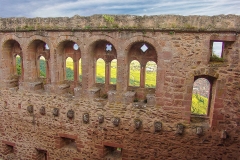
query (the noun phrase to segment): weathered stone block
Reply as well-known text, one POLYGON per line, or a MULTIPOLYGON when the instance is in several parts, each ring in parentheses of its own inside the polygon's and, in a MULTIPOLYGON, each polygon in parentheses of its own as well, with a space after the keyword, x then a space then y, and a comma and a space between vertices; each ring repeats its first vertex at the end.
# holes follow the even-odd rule
POLYGON ((116 92, 117 94, 116 90, 111 90, 107 92, 108 96, 108 102, 111 103, 115 103, 116 102, 115 98, 116 92))
POLYGON ((94 99, 95 98, 99 98, 100 96, 100 88, 96 87, 89 89, 89 94, 90 98, 94 99))
POLYGON ((89 123, 89 114, 88 113, 84 113, 83 116, 83 121, 85 124, 89 123))
POLYGON ((123 99, 124 97, 124 103, 127 104, 132 103, 135 97, 136 92, 127 91, 124 95, 123 99))
POLYGON ((72 109, 67 112, 67 117, 70 119, 74 118, 74 111, 72 109))
POLYGON ((150 106, 154 106, 156 102, 155 94, 147 94, 146 99, 147 97, 147 105, 150 106))
POLYGON ((118 117, 114 117, 112 120, 112 122, 115 126, 119 126, 120 120, 120 118, 118 117))

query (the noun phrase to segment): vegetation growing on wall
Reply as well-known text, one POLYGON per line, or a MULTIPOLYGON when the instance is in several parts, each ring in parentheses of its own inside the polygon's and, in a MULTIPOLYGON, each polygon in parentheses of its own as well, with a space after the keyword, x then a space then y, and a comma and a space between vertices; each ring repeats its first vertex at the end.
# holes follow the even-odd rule
POLYGON ((224 59, 220 57, 213 53, 211 57, 210 56, 210 61, 213 62, 224 62, 224 59))

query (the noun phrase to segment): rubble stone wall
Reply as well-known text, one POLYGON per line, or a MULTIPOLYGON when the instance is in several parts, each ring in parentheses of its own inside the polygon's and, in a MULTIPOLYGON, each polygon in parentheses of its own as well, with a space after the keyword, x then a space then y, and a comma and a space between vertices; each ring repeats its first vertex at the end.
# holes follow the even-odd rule
MULTIPOLYGON (((240 59, 239 49, 240 47, 239 30, 240 17, 234 15, 209 17, 205 16, 157 16, 147 17, 125 16, 114 16, 114 25, 111 18, 101 15, 91 17, 53 18, 37 18, 33 19, 19 18, 0 19, 0 135, 0 158, 22 160, 40 159, 45 152, 48 159, 83 160, 104 159, 107 153, 111 152, 107 147, 120 148, 122 160, 157 159, 239 159, 240 155, 240 59), (191 115, 191 102, 194 80, 198 78, 206 78, 211 84, 211 100, 208 115, 191 115), (117 85, 111 85, 106 80, 104 84, 95 84, 95 63, 98 58, 102 58, 107 62, 113 59, 117 59, 117 85), (144 65, 147 61, 153 59, 157 64, 157 79, 156 88, 144 88, 144 65), (128 86, 130 60, 134 58, 140 62, 142 70, 141 79, 142 87, 132 87, 128 86), (78 59, 82 59, 82 81, 78 80, 78 70, 74 69, 75 77, 73 81, 65 81, 64 64, 67 56, 72 56, 76 68, 78 68, 78 59), (210 61, 212 44, 215 40, 224 42, 224 47, 222 61, 210 61), (38 76, 38 58, 41 54, 47 58, 48 74, 44 80, 38 76), (16 76, 14 57, 19 54, 22 59, 22 76, 16 76), (42 27, 52 23, 52 27, 68 25, 62 29, 58 28, 41 30, 35 26, 28 28, 37 23, 42 27), (201 29, 191 26, 195 23, 198 27, 207 26, 208 22, 216 26, 213 30, 201 29), (144 25, 129 28, 119 27, 131 24, 142 24, 144 25), (112 53, 105 50, 106 44, 112 44, 112 53), (149 48, 146 52, 142 52, 139 47, 144 44, 149 48), (79 30, 73 30, 69 28, 71 24, 79 25, 79 30), (160 25, 157 30, 149 30, 155 23, 160 25), (169 24, 180 24, 181 20, 181 27, 170 27, 169 24), (76 43, 80 48, 75 50, 71 47, 76 43), (97 25, 108 26, 97 29, 97 25), (56 109, 60 110, 59 115, 55 114, 56 109), (85 24, 91 23, 95 23, 89 27, 85 24), (43 48, 46 43, 50 49, 43 48), (203 19, 207 23, 202 23, 203 19), (166 24, 166 28, 161 27, 166 24)), ((111 74, 106 70, 106 77, 111 74)), ((106 63, 106 69, 110 64, 106 63)))

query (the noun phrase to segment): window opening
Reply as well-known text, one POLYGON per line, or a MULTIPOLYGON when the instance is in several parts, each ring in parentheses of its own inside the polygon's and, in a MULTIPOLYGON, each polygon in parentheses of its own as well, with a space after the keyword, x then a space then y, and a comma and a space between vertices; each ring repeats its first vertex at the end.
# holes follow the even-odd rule
POLYGON ((144 43, 143 46, 141 48, 142 52, 146 52, 148 49, 148 48, 144 43))
POLYGON ((82 82, 82 68, 81 59, 79 59, 79 81, 82 82))
POLYGON ((112 51, 112 45, 111 44, 107 44, 106 47, 106 51, 108 52, 112 51))
POLYGON ((38 155, 37 153, 37 158, 35 159, 40 160, 47 160, 47 151, 45 150, 37 149, 38 155))
POLYGON ((216 56, 220 58, 224 57, 222 56, 223 46, 223 42, 213 42, 212 51, 212 56, 216 56))
POLYGON ((65 137, 61 137, 62 141, 62 147, 70 148, 75 149, 77 150, 77 146, 75 140, 76 139, 67 138, 65 137))
POLYGON ((69 80, 74 80, 74 68, 73 59, 70 57, 69 56, 66 60, 66 79, 69 80))
POLYGON ((111 61, 111 65, 110 78, 110 84, 116 84, 117 72, 117 61, 118 60, 114 59, 111 61))
POLYGON ((75 43, 73 46, 74 51, 75 50, 78 50, 79 48, 79 46, 75 43))
POLYGON ((145 72, 145 87, 148 88, 155 88, 156 86, 156 76, 157 66, 155 62, 153 61, 149 61, 148 63, 147 61, 145 72))
POLYGON ((106 154, 105 159, 114 159, 112 158, 120 160, 122 159, 122 148, 117 147, 105 146, 104 145, 105 151, 105 156, 106 154))
POLYGON ((205 78, 199 78, 197 79, 196 79, 193 85, 192 99, 191 112, 193 114, 202 115, 206 115, 208 114, 209 104, 209 97, 211 89, 211 85, 209 81, 205 78))
POLYGON ((6 154, 14 153, 14 146, 6 144, 6 152, 5 150, 6 154))
POLYGON ((99 58, 96 63, 96 83, 105 83, 105 61, 101 58, 99 58))
POLYGON ((133 60, 130 64, 129 73, 129 85, 132 86, 140 86, 140 64, 137 60, 133 60))
POLYGON ((16 55, 16 71, 17 75, 21 75, 22 70, 21 61, 21 57, 18 55, 16 55))
POLYGON ((49 50, 49 46, 46 44, 45 45, 45 49, 48 50, 49 50))
POLYGON ((44 57, 42 55, 39 59, 39 65, 40 73, 40 77, 46 78, 46 61, 44 57))

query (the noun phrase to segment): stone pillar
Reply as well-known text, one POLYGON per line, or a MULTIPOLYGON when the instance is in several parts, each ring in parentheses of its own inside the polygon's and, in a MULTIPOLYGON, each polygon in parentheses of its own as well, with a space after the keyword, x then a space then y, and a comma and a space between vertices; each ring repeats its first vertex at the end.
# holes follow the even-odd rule
POLYGON ((95 82, 93 76, 94 78, 95 71, 94 69, 95 65, 94 67, 93 57, 87 52, 82 51, 81 54, 82 71, 82 88, 83 92, 86 92, 93 86, 94 82, 95 82))
POLYGON ((110 82, 110 70, 111 68, 110 63, 111 62, 107 61, 105 63, 105 90, 108 91, 110 82))
POLYGON ((121 93, 125 92, 126 90, 127 92, 128 82, 128 69, 129 65, 124 54, 124 52, 118 52, 117 63, 117 91, 121 93))
POLYGON ((79 79, 79 62, 74 56, 73 64, 74 62, 74 87, 76 87, 78 83, 79 79))
POLYGON ((46 66, 46 83, 49 84, 51 83, 51 79, 49 69, 49 60, 47 59, 45 60, 46 66))
POLYGON ((207 107, 211 107, 209 109, 210 125, 213 126, 217 126, 219 122, 224 120, 225 117, 224 116, 222 113, 222 111, 224 107, 224 101, 226 94, 225 84, 224 81, 218 80, 215 83, 217 84, 211 84, 211 91, 208 99, 212 101, 209 101, 209 106, 207 107))
POLYGON ((145 70, 146 66, 141 64, 140 75, 140 87, 143 88, 145 87, 145 70))

